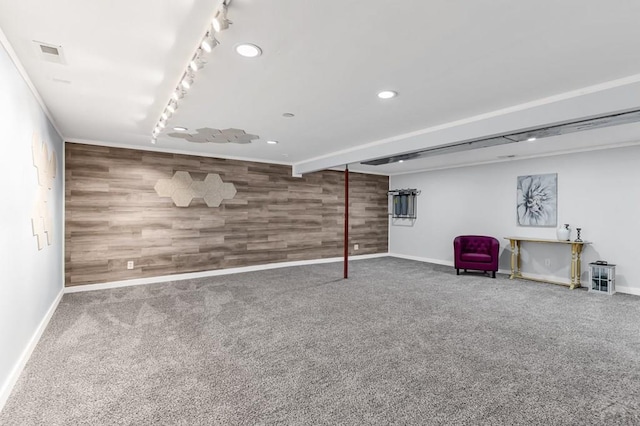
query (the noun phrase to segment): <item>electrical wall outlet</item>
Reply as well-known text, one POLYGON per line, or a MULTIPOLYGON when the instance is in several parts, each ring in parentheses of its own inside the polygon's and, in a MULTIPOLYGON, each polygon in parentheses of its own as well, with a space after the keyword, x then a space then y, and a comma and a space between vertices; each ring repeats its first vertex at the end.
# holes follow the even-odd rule
POLYGON ((544 263, 546 267, 549 267, 551 264, 551 260, 547 258, 548 259, 545 259, 544 263))
POLYGON ((354 250, 359 250, 359 244, 354 244, 354 250))
POLYGON ((130 269, 134 269, 134 261, 128 261, 127 264, 127 269, 132 270, 130 269))

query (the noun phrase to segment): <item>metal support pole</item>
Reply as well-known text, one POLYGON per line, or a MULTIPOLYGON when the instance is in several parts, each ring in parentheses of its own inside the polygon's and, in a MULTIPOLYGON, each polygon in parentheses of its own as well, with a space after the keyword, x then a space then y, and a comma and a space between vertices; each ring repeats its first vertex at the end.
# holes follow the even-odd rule
POLYGON ((345 191, 344 189, 345 194, 344 199, 345 199, 344 218, 344 279, 348 279, 348 260, 349 238, 348 234, 349 226, 349 174, 348 165, 346 165, 344 175, 345 191))

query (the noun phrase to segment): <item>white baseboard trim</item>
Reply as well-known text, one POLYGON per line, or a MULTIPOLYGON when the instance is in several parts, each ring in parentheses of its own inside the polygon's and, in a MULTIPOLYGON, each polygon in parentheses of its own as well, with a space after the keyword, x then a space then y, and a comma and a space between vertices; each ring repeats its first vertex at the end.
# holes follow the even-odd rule
MULTIPOLYGON (((80 285, 69 287, 65 287, 65 293, 72 293, 97 290, 111 289, 131 286, 152 284, 173 281, 225 275, 274 269, 298 266, 339 262, 343 261, 342 257, 329 258, 295 261, 283 262, 266 264, 224 269, 160 276, 118 281, 105 283, 80 285)), ((358 255, 348 257, 350 261, 354 261, 374 258, 387 257, 389 253, 378 253, 374 254, 358 255)))
POLYGON ((421 257, 410 255, 392 253, 388 253, 390 257, 403 258, 401 259, 413 260, 422 262, 435 264, 453 267, 453 261, 447 261, 439 259, 436 259, 421 257))
MULTIPOLYGON (((435 259, 395 253, 389 253, 388 256, 417 261, 453 267, 453 262, 439 259, 435 259)), ((553 276, 531 273, 526 273, 526 275, 536 279, 565 282, 568 286, 570 283, 570 279, 566 278, 560 278, 553 276)), ((616 286, 616 292, 640 296, 640 288, 621 286, 616 286)), ((506 269, 499 269, 498 273, 509 274, 512 272, 506 269)), ((588 284, 583 282, 583 287, 588 284)))
POLYGON ((615 287, 616 293, 623 293, 633 295, 640 296, 640 288, 633 287, 621 286, 616 285, 615 287))
POLYGON ((45 315, 34 332, 30 340, 15 364, 5 383, 0 387, 0 412, 3 409, 13 389, 19 378, 31 355, 38 343, 42 335, 60 302, 64 293, 64 289, 61 289, 45 315))
MULTIPOLYGON (((439 259, 428 258, 401 254, 389 253, 389 257, 395 257, 409 260, 413 260, 428 263, 440 265, 454 267, 454 261, 447 261, 439 259)), ((497 273, 506 274, 510 274, 510 270, 499 269, 497 273)))

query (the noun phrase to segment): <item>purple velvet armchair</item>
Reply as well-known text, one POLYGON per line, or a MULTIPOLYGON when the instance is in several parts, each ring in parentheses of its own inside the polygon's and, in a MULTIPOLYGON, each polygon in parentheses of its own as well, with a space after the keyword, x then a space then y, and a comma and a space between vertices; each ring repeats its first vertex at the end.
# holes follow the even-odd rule
POLYGON ((487 236, 468 235, 459 236, 454 239, 454 265, 457 275, 462 268, 466 273, 467 269, 493 272, 491 277, 495 278, 498 267, 499 241, 495 238, 487 236))

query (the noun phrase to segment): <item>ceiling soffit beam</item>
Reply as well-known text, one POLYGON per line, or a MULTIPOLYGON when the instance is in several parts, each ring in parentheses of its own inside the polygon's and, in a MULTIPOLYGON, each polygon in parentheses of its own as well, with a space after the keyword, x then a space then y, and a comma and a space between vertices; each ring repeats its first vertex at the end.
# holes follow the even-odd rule
POLYGON ((356 163, 453 144, 466 141, 499 137, 506 134, 525 132, 529 129, 534 129, 596 117, 616 112, 633 110, 639 108, 640 90, 640 74, 629 77, 496 111, 366 144, 350 149, 336 152, 329 155, 296 163, 291 170, 295 176, 342 165, 356 163))
POLYGON ((530 129, 524 132, 508 134, 497 137, 473 140, 438 146, 419 151, 391 156, 362 162, 365 165, 383 165, 408 160, 484 148, 527 141, 533 141, 547 137, 558 136, 578 132, 640 122, 640 109, 634 111, 612 114, 601 117, 534 129, 530 129))

